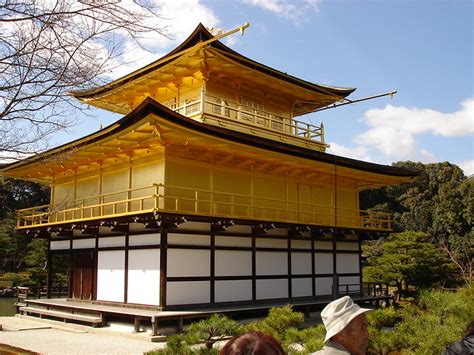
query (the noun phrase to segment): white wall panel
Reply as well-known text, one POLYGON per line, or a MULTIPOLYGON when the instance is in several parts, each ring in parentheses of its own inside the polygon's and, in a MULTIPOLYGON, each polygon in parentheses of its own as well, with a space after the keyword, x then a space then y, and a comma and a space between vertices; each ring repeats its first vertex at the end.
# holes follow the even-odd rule
POLYGON ((99 251, 98 254, 97 288, 97 300, 123 302, 124 298, 125 252, 124 251, 99 251))
POLYGON ((282 248, 287 249, 287 240, 285 239, 271 239, 257 238, 256 241, 256 246, 259 247, 278 248, 282 248))
POLYGON ((340 277, 339 280, 340 289, 341 293, 346 291, 346 287, 343 285, 350 285, 352 286, 348 286, 348 290, 351 291, 360 291, 360 277, 358 276, 354 276, 350 277, 340 277))
POLYGON ((359 254, 339 254, 341 253, 337 254, 336 262, 337 270, 338 273, 358 273, 359 271, 359 254))
POLYGON ((129 250, 128 269, 128 303, 134 303, 152 305, 159 305, 160 281, 160 249, 144 249, 142 250, 129 250))
POLYGON ((310 278, 303 278, 301 279, 292 279, 292 296, 295 297, 300 297, 311 296, 312 294, 312 279, 310 278))
POLYGON ((252 280, 240 280, 236 281, 215 281, 215 302, 224 302, 239 301, 252 300, 252 280))
POLYGON ((286 298, 288 297, 288 279, 270 279, 268 280, 257 280, 256 287, 256 298, 259 299, 286 298))
POLYGON ((104 247, 116 247, 125 246, 125 236, 119 236, 115 237, 109 237, 99 238, 99 248, 104 247))
POLYGON ((68 240, 60 240, 58 241, 51 241, 51 244, 50 249, 53 250, 69 250, 70 246, 70 241, 68 240))
POLYGON ((291 243, 291 247, 294 248, 307 249, 311 249, 311 241, 299 240, 292 240, 291 243))
POLYGON ((251 247, 252 241, 251 243, 251 238, 240 237, 220 236, 216 236, 215 241, 216 246, 226 246, 247 247, 251 247))
POLYGON ((337 250, 352 250, 357 251, 359 250, 358 243, 354 242, 337 242, 336 245, 337 250))
POLYGON ((332 285, 333 281, 332 277, 330 278, 316 278, 316 295, 331 295, 332 293, 332 285))
POLYGON ((156 245, 160 243, 160 234, 158 233, 154 233, 152 234, 134 235, 130 235, 129 238, 129 244, 130 246, 151 245, 156 245))
POLYGON ((167 251, 167 272, 169 277, 198 276, 210 276, 210 250, 186 249, 175 249, 169 248, 167 251))
POLYGON ((73 240, 73 249, 80 249, 95 248, 95 240, 94 238, 91 238, 87 239, 83 239, 73 240))
POLYGON ((188 282, 167 282, 167 304, 170 305, 188 304, 201 303, 210 303, 210 281, 190 281, 188 282))
POLYGON ((315 273, 318 274, 322 274, 333 273, 333 257, 332 253, 316 253, 314 254, 315 262, 315 273))
POLYGON ((215 253, 215 276, 244 276, 252 274, 252 253, 249 251, 238 251, 216 250, 215 253))
POLYGON ((292 274, 296 275, 299 274, 311 274, 312 272, 312 265, 311 260, 312 254, 310 253, 297 252, 293 252, 291 256, 291 263, 292 261, 291 270, 292 274))
POLYGON ((177 234, 169 233, 168 236, 168 244, 189 245, 200 245, 209 246, 210 244, 210 237, 206 235, 199 235, 181 234, 177 234))
POLYGON ((315 241, 315 249, 327 249, 331 250, 332 248, 332 242, 330 241, 315 241))
POLYGON ((288 254, 284 252, 262 252, 258 251, 256 254, 256 275, 284 275, 288 274, 288 268, 287 264, 288 260, 288 254))

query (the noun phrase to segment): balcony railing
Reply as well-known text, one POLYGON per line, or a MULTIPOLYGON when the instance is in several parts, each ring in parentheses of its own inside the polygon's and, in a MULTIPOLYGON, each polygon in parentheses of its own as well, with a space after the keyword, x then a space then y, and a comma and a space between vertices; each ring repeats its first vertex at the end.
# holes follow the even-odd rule
POLYGON ((158 211, 176 213, 269 221, 308 224, 312 225, 361 229, 383 231, 391 231, 392 227, 391 213, 365 211, 319 204, 310 204, 299 202, 228 193, 224 192, 195 189, 159 184, 155 184, 148 187, 137 189, 130 189, 112 193, 98 195, 73 201, 18 210, 17 228, 27 228, 46 225, 93 220, 158 211))
POLYGON ((262 110, 247 106, 241 104, 202 93, 200 96, 187 99, 182 102, 169 101, 162 104, 185 116, 191 117, 200 116, 204 121, 222 125, 228 123, 232 123, 241 125, 256 129, 262 129, 271 133, 306 140, 313 143, 317 143, 325 148, 324 135, 324 125, 319 126, 281 116, 262 110))

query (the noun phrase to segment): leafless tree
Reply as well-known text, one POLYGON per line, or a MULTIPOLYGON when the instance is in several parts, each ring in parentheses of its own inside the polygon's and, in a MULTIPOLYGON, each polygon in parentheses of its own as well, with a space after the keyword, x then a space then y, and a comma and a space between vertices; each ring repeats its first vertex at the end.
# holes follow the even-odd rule
POLYGON ((124 41, 132 39, 139 43, 141 38, 152 35, 167 36, 166 20, 161 17, 159 7, 151 0, 88 0, 0 0, 0 159, 16 158, 43 150, 47 145, 47 139, 51 134, 75 124, 76 103, 66 94, 69 90, 93 86, 102 83, 104 72, 110 71, 115 59, 120 55, 124 41))

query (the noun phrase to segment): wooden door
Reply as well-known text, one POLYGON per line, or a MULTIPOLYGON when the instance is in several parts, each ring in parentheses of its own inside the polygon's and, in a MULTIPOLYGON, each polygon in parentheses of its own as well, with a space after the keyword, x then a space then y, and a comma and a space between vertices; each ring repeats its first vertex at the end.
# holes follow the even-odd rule
POLYGON ((72 298, 79 299, 92 300, 94 296, 94 287, 96 275, 95 260, 95 255, 93 251, 89 251, 87 252, 76 252, 74 255, 72 275, 72 298))

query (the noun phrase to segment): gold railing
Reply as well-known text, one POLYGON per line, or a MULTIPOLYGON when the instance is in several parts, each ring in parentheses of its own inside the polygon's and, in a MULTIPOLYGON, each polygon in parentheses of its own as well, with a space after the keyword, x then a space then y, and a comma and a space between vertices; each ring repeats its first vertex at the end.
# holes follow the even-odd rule
POLYGON ((241 104, 202 93, 200 96, 187 99, 182 102, 167 101, 164 105, 185 116, 192 117, 205 115, 204 121, 212 121, 217 119, 221 122, 233 122, 256 128, 262 128, 273 133, 286 135, 292 137, 296 137, 325 145, 324 138, 324 125, 319 126, 277 115, 276 114, 246 106, 241 104))
POLYGON ((148 187, 137 189, 132 189, 106 194, 99 195, 60 204, 47 205, 26 209, 18 210, 18 217, 17 228, 22 228, 92 220, 157 211, 195 215, 214 216, 280 222, 298 223, 314 225, 385 231, 390 231, 392 227, 391 214, 382 212, 365 211, 319 204, 310 204, 293 201, 266 198, 215 191, 186 188, 172 185, 155 184, 148 187))

